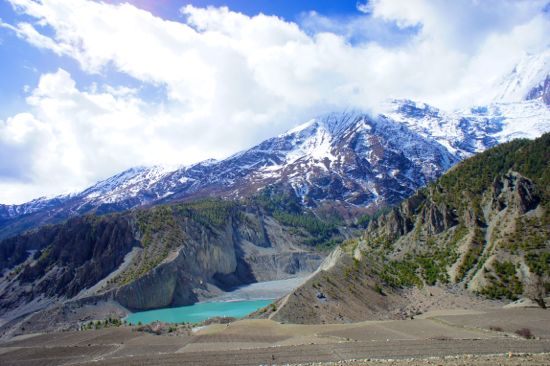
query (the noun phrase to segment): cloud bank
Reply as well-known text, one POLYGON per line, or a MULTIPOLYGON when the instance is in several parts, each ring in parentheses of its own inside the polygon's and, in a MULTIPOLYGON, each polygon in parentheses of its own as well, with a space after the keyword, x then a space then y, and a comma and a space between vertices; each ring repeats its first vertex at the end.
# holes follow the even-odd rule
POLYGON ((137 89, 124 85, 92 84, 78 88, 70 74, 62 69, 44 74, 27 97, 28 110, 0 122, 0 154, 14 158, 0 161, 0 202, 21 202, 40 195, 79 189, 128 167, 138 165, 190 163, 211 157, 222 158, 327 110, 354 107, 375 111, 386 98, 413 98, 451 109, 490 100, 493 96, 487 91, 527 53, 537 53, 549 48, 550 20, 544 9, 547 1, 469 0, 409 0, 405 2, 374 0, 359 6, 358 16, 343 18, 328 18, 316 13, 303 14, 298 24, 272 16, 247 16, 224 8, 200 8, 189 5, 181 8, 182 22, 168 21, 129 4, 116 5, 86 0, 9 0, 22 21, 1 24, 3 28, 36 47, 76 61, 85 74, 100 75, 113 72, 125 75, 144 85, 161 90, 161 100, 151 100, 137 89))

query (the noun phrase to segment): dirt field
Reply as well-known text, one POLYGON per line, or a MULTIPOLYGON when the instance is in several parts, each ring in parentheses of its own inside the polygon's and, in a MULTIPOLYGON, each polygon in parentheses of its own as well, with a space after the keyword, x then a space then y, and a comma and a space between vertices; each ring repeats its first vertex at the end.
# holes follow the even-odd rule
POLYGON ((504 355, 496 355, 478 356, 472 355, 443 357, 435 357, 424 359, 387 360, 371 360, 330 363, 314 364, 320 366, 346 365, 353 366, 418 366, 435 365, 458 366, 474 365, 481 366, 492 366, 496 365, 503 366, 529 366, 550 365, 550 354, 538 354, 534 355, 518 354, 508 354, 504 355))
POLYGON ((462 311, 442 311, 424 314, 422 318, 408 320, 363 322, 354 324, 310 325, 279 324, 269 320, 243 320, 227 325, 211 325, 190 335, 176 336, 158 336, 135 331, 130 328, 117 328, 94 331, 70 332, 28 336, 0 344, 0 365, 194 365, 255 365, 328 363, 367 365, 365 361, 348 361, 370 359, 368 365, 464 365, 469 364, 492 365, 550 365, 550 310, 528 309, 494 309, 486 312, 462 311), (534 339, 524 339, 514 332, 522 328, 529 329, 534 339))

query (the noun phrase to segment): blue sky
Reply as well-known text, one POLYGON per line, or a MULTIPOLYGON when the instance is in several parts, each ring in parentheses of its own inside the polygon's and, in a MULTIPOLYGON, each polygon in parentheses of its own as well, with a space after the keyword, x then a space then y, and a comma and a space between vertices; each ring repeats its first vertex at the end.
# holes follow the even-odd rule
POLYGON ((408 98, 424 101, 448 110, 491 100, 491 87, 525 57, 548 51, 550 28, 548 0, 455 0, 372 0, 367 4, 354 1, 213 0, 205 1, 136 0, 132 1, 54 0, 0 0, 0 187, 0 203, 24 202, 34 197, 76 191, 131 166, 159 164, 187 164, 210 158, 223 158, 324 112, 353 107, 376 113, 388 98, 408 98))
MULTIPOLYGON (((218 0, 198 1, 138 0, 136 1, 129 1, 139 7, 149 10, 163 18, 176 19, 180 16, 177 15, 179 9, 184 6, 190 4, 199 7, 203 7, 212 6, 217 7, 226 6, 230 8, 234 11, 243 13, 252 16, 260 13, 278 16, 290 21, 296 21, 302 13, 312 11, 329 16, 353 15, 358 13, 357 5, 358 1, 340 0, 297 0, 293 1, 283 0, 226 0, 222 1, 218 0)), ((126 1, 111 0, 110 3, 121 3, 126 1)))
MULTIPOLYGON (((74 59, 57 55, 48 50, 40 49, 33 46, 17 37, 15 33, 7 29, 0 28, 0 81, 0 120, 26 109, 25 97, 29 94, 24 90, 28 87, 36 85, 41 75, 48 72, 55 72, 58 68, 62 68, 70 72, 78 84, 84 86, 96 82, 107 82, 116 85, 123 85, 132 86, 143 85, 136 80, 114 70, 107 68, 100 74, 91 75, 82 71, 74 59)), ((0 19, 7 23, 12 24, 22 21, 33 21, 30 17, 15 12, 12 6, 6 0, 0 0, 0 19)), ((163 14, 167 18, 181 18, 178 2, 166 2, 167 6, 160 9, 159 14, 163 14)), ((149 98, 155 98, 156 91, 149 87, 146 93, 149 98)), ((141 1, 140 3, 156 3, 153 1, 141 1)))

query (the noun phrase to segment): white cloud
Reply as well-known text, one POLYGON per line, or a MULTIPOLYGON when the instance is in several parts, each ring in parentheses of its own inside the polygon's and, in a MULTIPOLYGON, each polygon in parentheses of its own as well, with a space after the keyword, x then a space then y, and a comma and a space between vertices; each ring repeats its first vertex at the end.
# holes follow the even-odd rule
POLYGON ((95 85, 80 90, 66 70, 43 75, 39 84, 28 98, 29 111, 0 122, 0 148, 18 156, 21 162, 19 171, 7 163, 0 163, 0 181, 24 180, 27 184, 19 189, 0 183, 0 188, 6 187, 0 201, 20 201, 33 195, 83 187, 98 179, 133 165, 161 163, 187 163, 210 157, 221 157, 270 136, 323 111, 352 106, 373 110, 388 97, 416 98, 449 108, 491 99, 485 90, 526 53, 548 48, 549 18, 540 12, 544 1, 476 1, 412 0, 404 2, 374 0, 359 8, 367 14, 351 19, 328 19, 314 13, 306 14, 299 25, 276 17, 260 15, 251 17, 222 8, 198 8, 188 5, 181 10, 186 19, 181 22, 167 21, 128 4, 116 5, 83 0, 8 0, 21 13, 36 19, 35 23, 0 24, 31 44, 74 59, 91 75, 113 71, 126 74, 143 83, 166 90, 166 99, 157 105, 141 99, 138 91, 123 86, 95 85), (417 32, 399 36, 399 42, 388 47, 383 39, 391 38, 392 27, 419 27, 417 32), (349 38, 372 32, 353 44, 349 38))
MULTIPOLYGON (((144 122, 137 102, 131 98, 115 98, 110 94, 79 92, 68 73, 59 69, 56 73, 43 75, 38 86, 27 99, 32 113, 21 113, 0 123, 0 148, 3 156, 13 157, 9 159, 4 159, 0 165, 0 179, 7 182, 11 189, 6 190, 2 189, 2 200, 24 200, 40 194, 53 194, 63 190, 78 189, 101 176, 110 173, 113 167, 121 168, 140 158, 124 133, 144 122), (16 195, 16 187, 12 184, 14 179, 19 180, 24 184, 16 195)), ((137 141, 142 137, 136 135, 137 141)))
POLYGON ((436 0, 409 0, 405 2, 399 2, 388 0, 371 0, 368 5, 371 9, 373 16, 384 19, 396 21, 398 25, 403 26, 422 25, 422 30, 420 38, 442 43, 444 47, 451 48, 470 53, 474 52, 485 43, 486 38, 495 33, 508 33, 516 26, 531 21, 536 14, 540 14, 548 0, 532 0, 528 1, 514 0, 462 0, 458 1, 436 0))
POLYGON ((56 72, 42 75, 38 85, 26 99, 30 112, 21 113, 0 122, 0 156, 11 158, 0 161, 0 202, 24 202, 42 195, 52 195, 81 189, 102 178, 106 177, 135 165, 174 164, 189 163, 213 157, 221 158, 245 146, 252 144, 255 137, 245 133, 245 127, 255 129, 258 135, 266 122, 261 116, 247 111, 226 116, 217 113, 217 118, 206 121, 202 115, 176 105, 153 105, 142 100, 135 89, 93 84, 89 90, 78 90, 70 74, 62 68, 56 72))

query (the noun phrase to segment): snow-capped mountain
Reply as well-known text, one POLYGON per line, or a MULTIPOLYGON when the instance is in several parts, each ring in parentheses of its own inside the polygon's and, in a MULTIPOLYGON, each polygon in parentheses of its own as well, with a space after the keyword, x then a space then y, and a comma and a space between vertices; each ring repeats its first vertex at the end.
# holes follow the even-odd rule
MULTIPOLYGON (((538 54, 528 54, 523 57, 509 73, 501 78, 487 93, 491 93, 493 103, 506 103, 537 98, 536 91, 543 85, 548 85, 548 78, 550 71, 550 48, 538 54)), ((547 106, 550 99, 546 99, 547 106)), ((547 97, 550 97, 550 95, 547 90, 547 97)))
POLYGON ((314 205, 316 200, 337 199, 359 205, 377 205, 403 198, 415 189, 438 176, 459 160, 442 146, 399 123, 383 116, 375 118, 357 111, 347 111, 323 116, 221 161, 206 161, 191 166, 168 169, 161 167, 133 168, 100 182, 78 194, 57 197, 53 200, 39 199, 20 206, 5 206, 4 219, 63 207, 68 213, 103 212, 116 211, 154 202, 174 200, 214 194, 229 197, 238 197, 253 193, 264 186, 272 184, 290 184, 306 204, 314 205))
POLYGON ((424 137, 433 139, 445 147, 448 151, 462 159, 500 143, 517 138, 527 138, 532 139, 548 131, 550 123, 550 110, 541 97, 535 99, 507 103, 501 102, 448 112, 436 108, 426 104, 407 100, 393 101, 386 106, 386 111, 382 114, 389 118, 408 127, 412 130, 424 137))
POLYGON ((382 107, 383 112, 375 116, 355 110, 350 110, 321 116, 247 150, 220 161, 210 160, 189 166, 171 167, 147 167, 133 168, 105 180, 79 193, 48 199, 38 199, 22 205, 0 205, 0 236, 88 212, 102 213, 119 211, 143 205, 190 199, 212 195, 235 198, 247 196, 268 185, 278 184, 291 187, 306 206, 315 206, 323 202, 336 200, 345 205, 373 209, 382 205, 397 202, 410 195, 413 191, 439 176, 458 161, 500 143, 519 137, 534 138, 550 130, 550 65, 548 52, 541 57, 529 56, 497 85, 499 96, 492 104, 453 111, 444 111, 424 103, 407 100, 392 100, 382 107))

